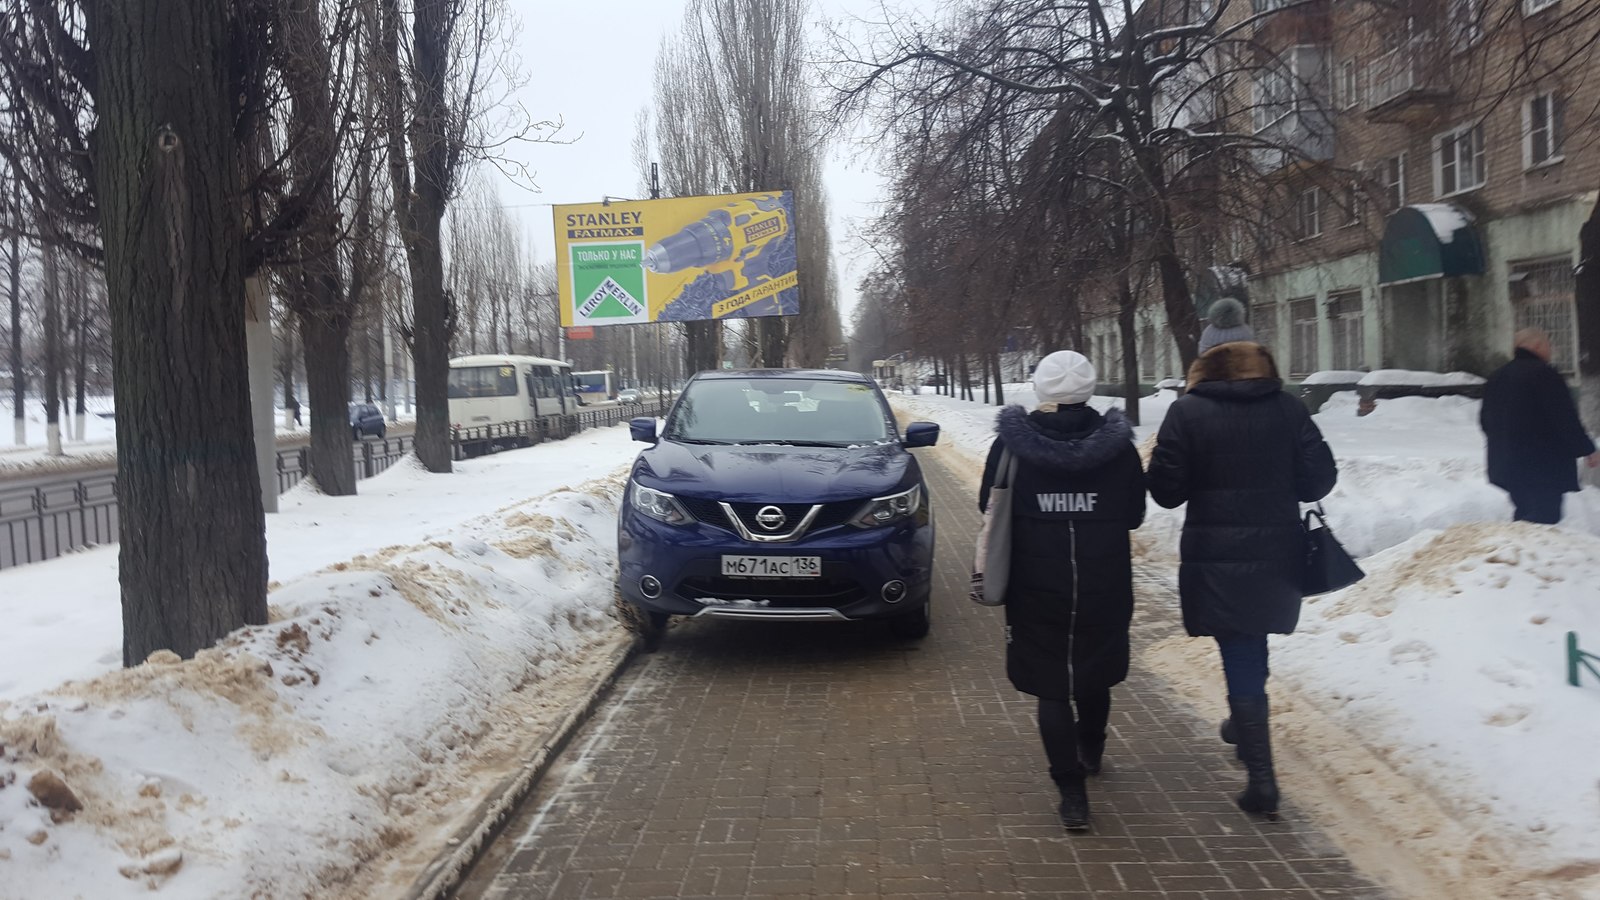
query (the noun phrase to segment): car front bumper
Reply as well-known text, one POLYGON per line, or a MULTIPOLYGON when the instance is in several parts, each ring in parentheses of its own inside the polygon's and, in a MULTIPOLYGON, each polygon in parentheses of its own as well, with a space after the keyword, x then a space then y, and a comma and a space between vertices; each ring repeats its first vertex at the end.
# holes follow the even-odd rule
POLYGON ((619 519, 619 589, 625 600, 649 612, 712 618, 775 620, 840 621, 888 617, 912 612, 929 601, 935 530, 931 515, 923 525, 910 521, 873 529, 859 529, 848 525, 829 529, 786 543, 749 543, 727 530, 706 524, 668 525, 625 507, 619 519), (821 576, 810 578, 768 578, 725 576, 721 573, 722 556, 817 556, 821 562, 821 576), (640 583, 648 575, 661 585, 658 596, 647 596, 640 583), (896 581, 905 587, 897 599, 884 588, 896 581))

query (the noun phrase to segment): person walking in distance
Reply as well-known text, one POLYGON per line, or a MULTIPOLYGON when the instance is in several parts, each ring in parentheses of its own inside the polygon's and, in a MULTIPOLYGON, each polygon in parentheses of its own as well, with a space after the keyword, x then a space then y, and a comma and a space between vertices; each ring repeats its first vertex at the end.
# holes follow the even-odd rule
POLYGON ((1187 393, 1172 404, 1159 430, 1147 475, 1151 496, 1164 508, 1187 504, 1180 548, 1179 589, 1183 623, 1189 636, 1213 636, 1220 650, 1230 715, 1222 725, 1223 740, 1237 744, 1237 754, 1247 768, 1248 786, 1236 800, 1241 810, 1276 818, 1279 802, 1269 731, 1267 634, 1293 632, 1300 612, 1306 544, 1298 503, 1320 500, 1333 488, 1338 474, 1332 453, 1303 403, 1285 392, 1270 352, 1252 341, 1218 344, 1194 362, 1187 375, 1187 393))
POLYGON ((1088 359, 1074 351, 1058 351, 1042 359, 1032 377, 1039 406, 1031 413, 1016 405, 1001 410, 981 483, 979 509, 984 512, 1005 450, 1018 461, 1012 486, 1011 561, 1005 598, 1007 670, 1015 689, 1038 697, 1038 720, 1051 776, 1061 792, 1060 815, 1065 828, 1087 828, 1089 817, 1086 777, 1100 772, 1111 700, 1110 688, 1126 678, 1129 662, 1129 628, 1133 607, 1130 531, 1142 524, 1146 502, 1144 477, 1127 418, 1116 408, 1103 415, 1086 405, 1096 385, 1096 371, 1088 359))
POLYGON ((1515 520, 1547 524, 1558 524, 1562 517, 1563 493, 1579 491, 1575 460, 1583 456, 1590 468, 1600 466, 1600 452, 1583 427, 1564 377, 1551 365, 1552 347, 1548 334, 1538 328, 1526 328, 1515 333, 1513 359, 1493 373, 1486 383, 1479 420, 1486 437, 1488 480, 1508 493, 1513 504, 1515 520))

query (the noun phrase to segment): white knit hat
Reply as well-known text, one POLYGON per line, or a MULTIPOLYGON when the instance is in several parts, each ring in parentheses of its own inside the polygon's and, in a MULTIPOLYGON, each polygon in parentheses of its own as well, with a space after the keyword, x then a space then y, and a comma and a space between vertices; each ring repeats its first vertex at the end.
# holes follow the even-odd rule
POLYGON ((1048 355, 1038 363, 1033 376, 1033 383, 1038 402, 1068 405, 1086 402, 1093 394, 1097 380, 1095 368, 1086 357, 1075 351, 1058 351, 1048 355))

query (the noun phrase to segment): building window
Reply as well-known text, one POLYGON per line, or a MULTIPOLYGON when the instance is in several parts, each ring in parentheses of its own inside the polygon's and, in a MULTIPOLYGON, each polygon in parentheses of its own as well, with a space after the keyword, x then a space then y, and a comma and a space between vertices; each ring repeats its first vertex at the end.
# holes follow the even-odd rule
POLYGON ((1140 376, 1142 380, 1154 380, 1156 367, 1156 354, 1157 350, 1155 329, 1147 324, 1141 331, 1140 338, 1140 376))
POLYGON ((1378 165, 1378 172, 1384 193, 1386 212, 1393 212, 1406 205, 1407 196, 1406 187, 1406 159, 1404 153, 1382 160, 1378 165))
POLYGON ((1289 114, 1293 105, 1295 94, 1292 76, 1281 61, 1273 61, 1257 71, 1254 77, 1252 111, 1254 130, 1259 134, 1289 114))
POLYGON ((1306 240, 1321 235, 1320 209, 1321 205, 1320 188, 1311 187, 1298 192, 1295 197, 1295 236, 1297 240, 1306 240))
POLYGON ((1539 327, 1550 336, 1552 351, 1551 365, 1567 376, 1575 375, 1577 354, 1576 341, 1575 276, 1570 258, 1561 257, 1550 259, 1513 264, 1509 281, 1516 328, 1539 327))
POLYGON ((1484 0, 1449 0, 1448 13, 1448 27, 1454 50, 1459 53, 1468 49, 1477 44, 1484 34, 1484 25, 1485 5, 1484 0))
POLYGON ((1563 104, 1558 94, 1544 93, 1532 97, 1523 105, 1523 152, 1525 169, 1560 161, 1562 157, 1561 146, 1563 135, 1563 104))
POLYGON ((1346 59, 1339 64, 1334 84, 1335 102, 1338 109, 1348 110, 1360 104, 1360 80, 1356 59, 1346 59))
POLYGON ((1276 306, 1270 303, 1252 305, 1250 312, 1250 323, 1256 342, 1267 348, 1269 352, 1276 353, 1276 306))
POLYGON ((1482 125, 1461 127, 1434 137, 1435 177, 1436 196, 1446 197, 1480 187, 1485 181, 1485 166, 1482 125))
POLYGON ((1318 314, 1316 298, 1305 298, 1288 301, 1291 328, 1290 367, 1290 376, 1302 376, 1316 371, 1318 314))
POLYGON ((1342 370, 1360 370, 1365 368, 1363 315, 1361 290, 1334 293, 1330 295, 1327 310, 1332 348, 1332 368, 1342 370))

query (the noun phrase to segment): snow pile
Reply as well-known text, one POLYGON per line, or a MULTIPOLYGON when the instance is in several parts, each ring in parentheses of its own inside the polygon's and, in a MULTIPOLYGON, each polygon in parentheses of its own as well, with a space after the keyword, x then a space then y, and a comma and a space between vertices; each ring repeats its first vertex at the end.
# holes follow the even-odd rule
POLYGON ((138 897, 160 887, 163 897, 369 896, 386 862, 438 848, 454 817, 470 809, 484 788, 472 771, 494 747, 539 732, 539 716, 554 717, 566 704, 561 687, 583 660, 604 656, 625 637, 610 614, 617 505, 623 477, 617 475, 500 510, 431 541, 364 554, 282 585, 272 593, 272 624, 242 629, 189 662, 162 651, 145 663, 0 705, 0 897, 138 897), (35 800, 58 780, 82 808, 56 797, 53 809, 35 800))
POLYGON ((1298 633, 1274 641, 1273 673, 1434 799, 1469 832, 1495 834, 1500 856, 1517 862, 1516 881, 1549 882, 1553 888, 1600 890, 1600 684, 1591 678, 1574 688, 1565 681, 1565 634, 1574 630, 1594 649, 1600 641, 1600 537, 1545 526, 1500 522, 1423 532, 1365 561, 1370 577, 1342 593, 1308 600, 1298 633))
POLYGON ((1396 369, 1380 369, 1363 374, 1357 382, 1363 386, 1402 386, 1424 388, 1439 388, 1478 385, 1485 383, 1485 378, 1466 372, 1442 373, 1396 369))
POLYGON ((1330 384, 1352 384, 1359 383, 1368 373, 1352 370, 1325 370, 1312 373, 1300 381, 1300 385, 1307 386, 1330 384))

